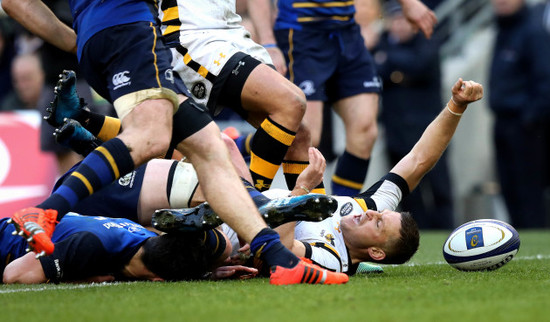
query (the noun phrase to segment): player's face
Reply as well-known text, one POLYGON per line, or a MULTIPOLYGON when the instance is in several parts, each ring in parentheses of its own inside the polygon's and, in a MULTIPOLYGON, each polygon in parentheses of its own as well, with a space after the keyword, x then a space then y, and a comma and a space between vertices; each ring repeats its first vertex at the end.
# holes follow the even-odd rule
POLYGON ((341 219, 340 226, 348 247, 364 249, 375 246, 378 247, 383 247, 388 240, 399 237, 401 225, 401 214, 395 211, 385 210, 381 212, 369 210, 362 214, 345 216, 341 219))

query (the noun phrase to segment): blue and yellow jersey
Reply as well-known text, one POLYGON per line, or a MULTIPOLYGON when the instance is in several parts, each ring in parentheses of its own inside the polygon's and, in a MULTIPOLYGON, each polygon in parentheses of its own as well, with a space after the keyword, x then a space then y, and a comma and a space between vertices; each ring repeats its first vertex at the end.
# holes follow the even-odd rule
POLYGON ((355 23, 354 16, 355 12, 354 1, 352 0, 278 0, 278 7, 279 13, 275 23, 275 29, 287 29, 291 28, 296 29, 310 28, 325 29, 333 29, 347 26, 355 23))
POLYGON ((156 22, 156 10, 155 1, 133 0, 69 0, 71 11, 73 18, 73 28, 77 34, 77 44, 79 51, 83 48, 88 39, 98 32, 107 28, 120 25, 142 21, 149 22, 156 22))

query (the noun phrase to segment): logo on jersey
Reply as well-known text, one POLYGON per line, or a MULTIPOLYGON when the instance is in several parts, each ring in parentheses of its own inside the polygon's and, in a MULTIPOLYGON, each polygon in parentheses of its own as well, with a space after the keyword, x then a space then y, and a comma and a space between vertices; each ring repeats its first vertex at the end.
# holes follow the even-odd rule
POLYGON ((115 90, 121 87, 126 86, 131 84, 131 80, 129 76, 127 75, 131 72, 127 71, 123 71, 114 75, 112 78, 112 82, 114 86, 113 90, 115 90))
POLYGON ((191 91, 194 97, 198 98, 196 99, 201 99, 205 98, 206 94, 206 87, 204 83, 200 82, 196 83, 195 83, 192 88, 191 91))
POLYGON ((351 213, 353 209, 353 206, 351 202, 347 202, 341 207, 340 214, 342 217, 347 215, 351 213))
POLYGON ((363 86, 366 88, 381 88, 382 86, 382 84, 379 78, 380 77, 374 76, 376 77, 373 77, 372 81, 367 81, 363 82, 363 86))
POLYGON ((324 236, 327 241, 333 246, 335 246, 334 239, 335 241, 335 237, 331 234, 328 234, 324 236))
POLYGON ((174 82, 173 70, 171 69, 169 69, 165 71, 165 75, 164 75, 166 80, 170 81, 171 83, 175 83, 174 82))
POLYGON ((132 171, 132 172, 127 174, 119 179, 118 182, 120 186, 129 186, 129 188, 132 188, 136 172, 137 171, 132 171))
POLYGON ((314 94, 316 91, 313 81, 309 80, 306 80, 299 84, 299 88, 303 91, 306 96, 308 96, 314 94))
POLYGON ((232 74, 237 75, 239 74, 239 69, 246 64, 244 63, 246 62, 240 61, 239 61, 236 67, 232 70, 232 74))

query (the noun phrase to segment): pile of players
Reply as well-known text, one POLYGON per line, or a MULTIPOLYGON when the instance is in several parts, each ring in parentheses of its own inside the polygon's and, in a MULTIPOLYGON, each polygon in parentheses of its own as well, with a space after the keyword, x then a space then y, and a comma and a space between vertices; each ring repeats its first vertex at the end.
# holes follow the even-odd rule
MULTIPOLYGON (((90 113, 76 92, 74 73, 67 71, 62 74, 46 119, 57 128, 57 140, 87 156, 59 180, 51 196, 39 205, 19 211, 10 218, 0 222, 1 259, 4 283, 38 283, 50 281, 175 280, 255 276, 259 272, 268 275, 272 284, 345 284, 361 262, 402 263, 408 260, 418 248, 418 230, 410 214, 394 212, 402 197, 412 190, 437 161, 449 142, 467 105, 482 98, 483 90, 480 84, 459 79, 453 87, 451 100, 427 129, 414 148, 390 172, 368 190, 353 197, 333 197, 309 192, 323 192, 324 159, 317 150, 309 147, 309 135, 301 123, 306 107, 304 92, 269 66, 272 62, 266 49, 250 40, 240 21, 233 1, 160 1, 158 8, 145 1, 70 1, 74 21, 72 29, 61 23, 40 0, 4 0, 1 4, 7 13, 32 32, 59 47, 77 54, 82 73, 94 90, 113 104, 120 120, 90 113), (216 114, 223 107, 230 107, 257 128, 251 147, 251 161, 248 169, 232 142, 221 135, 209 112, 216 114), (272 199, 258 191, 268 189, 283 159, 288 163, 285 175, 290 190, 272 199), (154 159, 172 156, 176 149, 190 162, 154 159), (146 230, 152 219, 154 227, 166 234, 146 230)), ((430 21, 434 15, 417 0, 402 0, 403 10, 427 13, 430 21)), ((416 24, 429 34, 436 20, 426 24, 422 14, 416 24)))

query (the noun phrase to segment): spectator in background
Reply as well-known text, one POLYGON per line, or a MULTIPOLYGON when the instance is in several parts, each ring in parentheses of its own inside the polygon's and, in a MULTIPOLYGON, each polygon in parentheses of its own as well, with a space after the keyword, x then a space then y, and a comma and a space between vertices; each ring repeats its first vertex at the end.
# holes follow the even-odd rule
POLYGON ((15 55, 15 50, 13 32, 13 24, 12 20, 6 17, 0 17, 0 101, 2 101, 5 96, 13 90, 12 84, 11 73, 11 66, 13 58, 15 55))
POLYGON ((546 3, 537 4, 534 8, 529 6, 523 0, 491 0, 496 17, 497 34, 489 78, 489 105, 495 116, 494 131, 494 140, 496 151, 496 164, 502 192, 513 225, 517 228, 528 228, 543 227, 545 222, 544 191, 548 187, 549 163, 548 153, 550 122, 550 33, 544 13, 550 11, 550 5, 546 3))
POLYGON ((12 81, 14 90, 5 97, 0 105, 0 110, 18 110, 22 109, 31 110, 37 109, 41 93, 44 86, 44 73, 40 59, 37 54, 23 54, 15 57, 12 63, 11 74, 12 72, 12 81))
MULTIPOLYGON (((384 125, 387 151, 392 167, 411 150, 422 134, 424 130, 440 111, 443 103, 441 95, 441 76, 439 54, 439 44, 434 40, 428 40, 425 36, 415 32, 412 25, 405 19, 398 2, 390 1, 385 6, 386 30, 379 36, 377 45, 372 49, 378 72, 383 80, 383 86, 380 122, 384 125)), ((444 152, 439 161, 418 186, 400 205, 401 210, 413 213, 420 229, 449 229, 453 227, 453 195, 448 163, 447 152, 444 152)))

